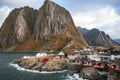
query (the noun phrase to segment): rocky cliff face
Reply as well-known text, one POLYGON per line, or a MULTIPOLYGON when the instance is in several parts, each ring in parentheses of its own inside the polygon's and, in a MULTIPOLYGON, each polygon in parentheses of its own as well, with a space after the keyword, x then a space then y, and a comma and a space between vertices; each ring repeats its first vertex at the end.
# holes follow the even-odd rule
MULTIPOLYGON (((118 46, 119 44, 112 40, 110 36, 108 34, 104 34, 106 33, 97 29, 91 29, 93 30, 88 30, 88 32, 84 33, 83 34, 86 40, 90 46, 118 46)), ((82 30, 84 29, 81 29, 81 32, 84 32, 82 30)), ((87 31, 87 30, 86 29, 86 31, 87 31)))
POLYGON ((2 50, 3 51, 36 51, 43 50, 43 51, 51 49, 56 50, 54 51, 61 50, 71 50, 76 49, 83 48, 88 46, 84 39, 82 35, 76 28, 73 21, 71 16, 69 12, 64 8, 49 0, 45 0, 44 4, 39 10, 35 10, 31 8, 27 7, 16 9, 11 12, 3 24, 1 28, 0 37, 0 42, 1 46, 0 47, 2 50))
POLYGON ((70 27, 71 26, 75 27, 74 26, 74 25, 71 17, 68 11, 54 3, 50 1, 48 1, 46 0, 44 4, 39 10, 39 12, 37 20, 35 26, 35 28, 33 36, 34 36, 36 40, 41 41, 42 39, 42 41, 46 40, 50 40, 51 37, 61 33, 66 29, 70 27))
POLYGON ((13 10, 6 19, 1 28, 0 37, 1 47, 3 50, 17 44, 25 41, 28 40, 33 32, 34 22, 35 24, 37 11, 33 9, 28 7, 23 7, 25 8, 21 8, 13 10))

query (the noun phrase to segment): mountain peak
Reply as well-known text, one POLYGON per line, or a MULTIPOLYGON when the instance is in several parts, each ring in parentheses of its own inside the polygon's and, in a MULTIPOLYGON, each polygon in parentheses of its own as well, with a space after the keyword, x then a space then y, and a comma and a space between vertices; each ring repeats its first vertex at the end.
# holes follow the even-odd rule
POLYGON ((55 51, 62 50, 68 51, 77 49, 84 48, 88 47, 88 46, 84 39, 82 35, 76 28, 73 21, 71 16, 69 12, 64 8, 53 2, 49 0, 45 0, 44 4, 43 5, 39 10, 35 10, 28 7, 18 8, 20 9, 13 10, 5 21, 2 27, 2 31, 0 33, 0 38, 1 36, 0 43, 0 47, 2 50, 13 51, 40 51, 38 50, 44 51, 49 50, 51 49, 55 51))
POLYGON ((94 28, 90 31, 95 32, 100 32, 100 30, 95 28, 94 28))
POLYGON ((43 5, 48 4, 55 4, 58 5, 56 3, 51 0, 45 0, 43 5))
POLYGON ((44 0, 47 1, 52 1, 50 0, 44 0))
POLYGON ((56 35, 64 32, 65 29, 68 29, 68 26, 70 29, 70 25, 73 26, 75 26, 72 20, 72 18, 69 12, 64 8, 53 2, 52 1, 48 2, 45 1, 45 2, 41 8, 40 7, 39 12, 38 16, 39 15, 36 22, 35 27, 34 38, 39 41, 44 40, 42 41, 46 40, 50 40, 52 38, 51 35, 56 35))
POLYGON ((80 30, 82 33, 84 35, 90 31, 91 30, 85 29, 87 28, 83 28, 79 26, 77 27, 79 31, 80 30))
POLYGON ((52 0, 45 0, 44 3, 53 2, 52 0))
POLYGON ((92 30, 88 30, 90 31, 85 34, 83 33, 86 40, 90 46, 114 46, 119 45, 119 44, 112 40, 110 36, 103 31, 98 30, 100 29, 93 28, 92 30))

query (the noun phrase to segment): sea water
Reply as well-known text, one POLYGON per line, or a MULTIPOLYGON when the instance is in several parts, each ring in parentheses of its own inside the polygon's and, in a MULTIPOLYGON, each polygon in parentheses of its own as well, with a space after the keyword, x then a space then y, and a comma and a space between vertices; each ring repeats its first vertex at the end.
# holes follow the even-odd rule
POLYGON ((40 72, 35 70, 31 70, 22 68, 16 64, 12 64, 12 61, 16 60, 22 57, 23 56, 33 56, 37 54, 35 53, 0 53, 0 80, 84 80, 86 79, 79 78, 78 74, 75 74, 72 76, 69 75, 67 70, 52 72, 46 72, 44 71, 45 72, 40 72))

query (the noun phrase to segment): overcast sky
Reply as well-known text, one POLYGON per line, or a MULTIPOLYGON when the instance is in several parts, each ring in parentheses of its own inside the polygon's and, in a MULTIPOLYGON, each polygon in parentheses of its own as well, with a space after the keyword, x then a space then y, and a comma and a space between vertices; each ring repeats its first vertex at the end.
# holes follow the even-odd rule
MULTIPOLYGON (((103 31, 104 31, 108 34, 114 39, 118 39, 119 38, 120 40, 120 0, 52 0, 55 2, 60 5, 64 7, 69 11, 70 11, 71 15, 72 15, 75 25, 78 26, 84 27, 88 29, 97 28, 103 31)), ((39 9, 41 7, 44 2, 44 0, 0 0, 0 27, 7 16, 8 16, 9 12, 15 8, 17 8, 27 6, 34 7, 32 8, 39 9)))

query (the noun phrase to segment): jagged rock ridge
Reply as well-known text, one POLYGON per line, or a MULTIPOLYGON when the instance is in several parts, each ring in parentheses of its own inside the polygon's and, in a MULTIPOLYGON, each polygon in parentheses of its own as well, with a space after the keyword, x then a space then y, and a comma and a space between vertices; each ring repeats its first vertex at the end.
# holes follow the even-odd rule
POLYGON ((73 21, 71 16, 69 12, 64 8, 49 0, 45 0, 44 5, 38 10, 32 9, 34 8, 25 7, 16 9, 11 12, 3 24, 1 28, 0 37, 0 47, 2 51, 36 51, 43 50, 43 51, 47 50, 52 49, 56 51, 60 50, 64 50, 67 51, 76 49, 83 48, 88 46, 82 35, 76 28, 73 21))
POLYGON ((90 31, 91 30, 85 29, 87 28, 83 28, 79 26, 76 28, 84 35, 90 31))
MULTIPOLYGON (((107 34, 104 32, 97 29, 95 29, 95 28, 91 30, 88 30, 88 32, 85 33, 82 30, 85 30, 85 29, 81 29, 79 28, 81 30, 81 32, 83 32, 83 34, 87 42, 90 46, 107 46, 110 47, 110 46, 118 46, 120 44, 116 43, 114 40, 111 39, 111 37, 107 34)), ((87 31, 87 30, 86 31, 87 31)))

